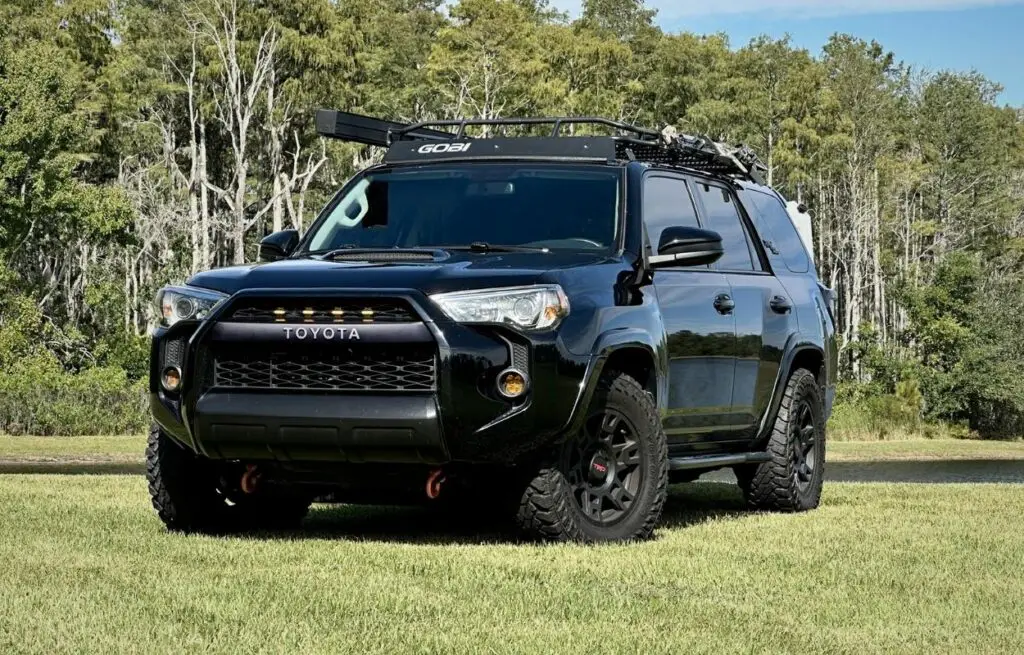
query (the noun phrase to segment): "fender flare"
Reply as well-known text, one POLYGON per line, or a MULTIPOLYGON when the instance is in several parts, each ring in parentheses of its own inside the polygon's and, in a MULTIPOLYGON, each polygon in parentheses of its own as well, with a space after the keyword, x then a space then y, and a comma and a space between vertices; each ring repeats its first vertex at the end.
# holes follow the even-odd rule
POLYGON ((628 348, 637 348, 646 351, 650 356, 655 368, 656 404, 659 408, 664 407, 663 395, 667 394, 667 388, 663 381, 664 376, 662 372, 667 369, 667 352, 665 348, 658 345, 650 332, 637 328, 618 328, 602 333, 595 341, 583 380, 564 433, 571 434, 581 429, 586 416, 585 410, 592 399, 609 358, 616 352, 628 348))
POLYGON ((787 343, 774 386, 770 403, 758 429, 756 443, 761 444, 769 437, 779 410, 785 389, 792 373, 793 362, 798 354, 802 352, 813 351, 822 357, 822 361, 826 362, 824 349, 821 345, 810 340, 804 335, 796 334, 791 336, 787 343))

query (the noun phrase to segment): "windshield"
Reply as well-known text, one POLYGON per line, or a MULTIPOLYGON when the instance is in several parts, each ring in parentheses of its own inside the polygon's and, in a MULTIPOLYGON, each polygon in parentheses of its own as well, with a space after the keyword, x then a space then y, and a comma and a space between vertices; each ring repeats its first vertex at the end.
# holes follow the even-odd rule
POLYGON ((328 208, 326 217, 314 226, 302 252, 322 252, 345 248, 419 248, 481 244, 565 250, 610 251, 617 238, 621 170, 597 166, 504 165, 478 164, 470 166, 449 166, 373 172, 360 178, 328 208))

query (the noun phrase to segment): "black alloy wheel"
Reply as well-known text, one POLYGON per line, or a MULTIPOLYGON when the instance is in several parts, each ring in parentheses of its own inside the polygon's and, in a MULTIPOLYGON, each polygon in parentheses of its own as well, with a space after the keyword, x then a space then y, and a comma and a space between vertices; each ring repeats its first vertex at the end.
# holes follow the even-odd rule
POLYGON ((799 404, 790 425, 791 427, 793 474, 795 482, 801 493, 806 493, 813 482, 815 469, 817 462, 815 447, 817 429, 814 422, 814 417, 809 400, 805 398, 799 404))
POLYGON ((620 521, 632 509, 643 480, 640 447, 636 429, 626 417, 615 409, 607 409, 589 417, 579 438, 566 443, 564 451, 563 467, 576 505, 586 519, 597 525, 608 526, 620 521))

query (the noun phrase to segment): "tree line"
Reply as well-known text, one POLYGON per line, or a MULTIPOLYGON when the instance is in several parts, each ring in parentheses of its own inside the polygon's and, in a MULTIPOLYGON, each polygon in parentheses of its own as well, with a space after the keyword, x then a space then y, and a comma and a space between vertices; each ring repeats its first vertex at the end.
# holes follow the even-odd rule
POLYGON ((0 370, 0 430, 62 431, 60 415, 116 395, 127 427, 142 414, 133 399, 147 373, 147 332, 155 289, 206 268, 253 261, 259 237, 287 226, 302 230, 349 175, 380 157, 376 150, 319 139, 313 124, 315 108, 330 107, 407 121, 465 116, 599 115, 660 128, 666 125, 752 147, 767 164, 769 181, 788 197, 809 205, 815 229, 814 253, 820 275, 837 292, 845 402, 899 407, 901 414, 956 423, 989 436, 1020 434, 1024 425, 1024 111, 997 104, 1000 86, 977 73, 916 70, 877 43, 837 33, 816 53, 797 47, 786 37, 731 44, 726 35, 664 32, 642 0, 586 0, 577 19, 534 0, 327 0, 9 0, 0 7, 0 370))

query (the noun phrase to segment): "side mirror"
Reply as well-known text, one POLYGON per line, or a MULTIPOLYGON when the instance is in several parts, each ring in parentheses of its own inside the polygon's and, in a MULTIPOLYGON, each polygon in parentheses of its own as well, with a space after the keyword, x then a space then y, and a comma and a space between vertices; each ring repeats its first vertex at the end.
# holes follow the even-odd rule
POLYGON ((720 235, 716 232, 693 227, 669 227, 662 232, 658 248, 658 255, 650 258, 649 263, 654 268, 663 268, 677 266, 702 266, 714 263, 723 255, 722 240, 720 235))
POLYGON ((298 244, 299 240, 298 230, 290 229, 273 233, 265 237, 260 241, 259 248, 259 260, 265 262, 270 262, 279 260, 285 258, 291 254, 298 244))

